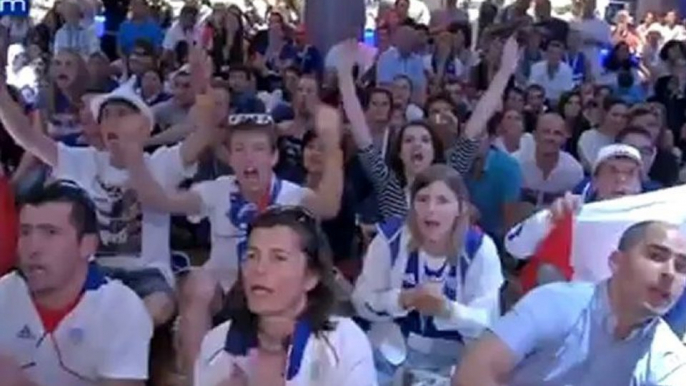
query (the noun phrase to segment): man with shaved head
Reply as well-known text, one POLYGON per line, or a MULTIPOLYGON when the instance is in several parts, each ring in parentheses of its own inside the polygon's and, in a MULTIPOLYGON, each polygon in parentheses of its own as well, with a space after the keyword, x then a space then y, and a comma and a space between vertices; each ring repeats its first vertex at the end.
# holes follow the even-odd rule
POLYGON ((538 207, 552 203, 554 199, 562 196, 568 191, 572 190, 584 177, 582 166, 568 153, 560 149, 569 137, 569 132, 562 117, 556 113, 547 113, 539 116, 534 134, 536 146, 532 149, 528 148, 521 149, 512 156, 518 161, 523 177, 522 192, 523 200, 538 207))
POLYGON ((661 317, 671 308, 682 293, 686 282, 686 238, 678 227, 664 222, 648 221, 632 225, 623 234, 609 260, 613 272, 611 278, 598 284, 580 282, 568 283, 554 283, 537 288, 526 296, 487 333, 474 345, 463 360, 453 379, 453 386, 479 385, 484 386, 508 385, 519 386, 540 384, 544 380, 547 385, 658 386, 682 385, 686 376, 686 349, 661 317))

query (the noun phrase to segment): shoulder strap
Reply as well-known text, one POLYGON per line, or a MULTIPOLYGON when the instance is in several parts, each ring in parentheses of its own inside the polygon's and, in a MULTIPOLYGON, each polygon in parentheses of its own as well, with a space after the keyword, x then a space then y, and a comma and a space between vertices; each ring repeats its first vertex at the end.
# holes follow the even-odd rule
POLYGON ((400 217, 391 217, 383 223, 378 226, 379 233, 385 237, 390 249, 391 255, 391 265, 394 265, 399 253, 401 235, 404 224, 404 219, 400 217))

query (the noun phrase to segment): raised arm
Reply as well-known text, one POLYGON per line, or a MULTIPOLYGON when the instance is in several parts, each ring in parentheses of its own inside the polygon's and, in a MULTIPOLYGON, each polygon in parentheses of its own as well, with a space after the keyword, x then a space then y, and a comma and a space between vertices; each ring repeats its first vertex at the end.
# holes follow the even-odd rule
POLYGON ((467 174, 477 153, 481 139, 486 130, 488 121, 500 107, 503 93, 516 69, 519 59, 519 48, 514 38, 510 37, 503 48, 500 67, 485 93, 480 98, 470 118, 467 122, 463 133, 456 143, 446 153, 447 163, 462 174, 467 174))
POLYGON ((51 167, 57 167, 58 157, 57 143, 43 131, 39 129, 39 126, 34 126, 31 121, 24 113, 23 109, 17 102, 13 100, 7 88, 4 76, 0 76, 3 84, 0 87, 0 120, 9 134, 17 144, 32 154, 51 167))
POLYGON ((321 180, 315 191, 303 198, 303 205, 322 218, 327 219, 337 216, 340 208, 344 185, 344 178, 343 155, 341 147, 341 117, 336 109, 325 105, 317 107, 315 122, 315 129, 324 146, 324 168, 321 180))
POLYGON ((212 64, 211 60, 208 56, 200 47, 194 46, 191 50, 189 61, 192 84, 196 95, 196 101, 190 113, 195 127, 193 131, 183 141, 181 147, 181 154, 183 162, 186 166, 195 164, 200 156, 211 144, 215 136, 216 130, 220 122, 216 121, 214 112, 216 101, 220 100, 216 95, 219 91, 210 88, 210 82, 212 74, 212 64))
POLYGON ((356 94, 352 70, 353 65, 352 58, 355 58, 358 47, 356 41, 345 41, 340 45, 341 59, 337 69, 344 110, 351 124, 351 133, 359 151, 359 158, 377 193, 381 215, 385 218, 396 217, 394 216, 404 217, 408 209, 405 194, 396 176, 389 170, 380 153, 374 146, 371 134, 360 102, 356 94))
MULTIPOLYGON (((168 193, 154 177, 147 164, 143 149, 143 141, 136 139, 135 135, 126 135, 121 138, 130 138, 130 140, 118 142, 116 150, 122 153, 129 176, 129 184, 135 190, 142 205, 153 210, 165 213, 170 213, 192 215, 200 214, 202 210, 202 199, 198 194, 192 191, 180 191, 168 193)), ((123 130, 139 130, 135 128, 148 124, 141 115, 133 115, 122 119, 123 130)))

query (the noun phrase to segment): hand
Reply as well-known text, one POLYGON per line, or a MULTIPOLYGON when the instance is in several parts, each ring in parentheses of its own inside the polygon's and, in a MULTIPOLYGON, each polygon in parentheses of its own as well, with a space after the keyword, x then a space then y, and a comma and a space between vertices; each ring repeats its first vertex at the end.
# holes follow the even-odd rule
POLYGON ((501 69, 508 71, 508 73, 513 74, 516 70, 519 63, 520 49, 518 44, 514 36, 510 36, 506 41, 503 47, 501 58, 501 69))
POLYGON ((226 379, 218 384, 217 386, 249 386, 248 378, 244 371, 234 364, 230 377, 226 379))
POLYGON ((322 141, 324 148, 328 151, 340 149, 341 139, 341 127, 342 125, 341 116, 338 110, 332 107, 322 104, 321 104, 316 108, 315 117, 315 126, 318 137, 322 141))
POLYGON ((582 196, 574 195, 570 193, 566 193, 563 197, 556 199, 549 208, 553 222, 559 221, 569 214, 578 212, 583 204, 582 196))
POLYGON ((352 75, 352 71, 355 64, 358 53, 358 44, 356 40, 352 39, 346 39, 338 44, 339 50, 339 54, 338 61, 336 67, 337 71, 339 75, 352 75))
POLYGON ((445 313, 447 302, 447 300, 444 295, 425 285, 414 289, 414 293, 410 294, 410 302, 411 308, 413 308, 422 314, 432 316, 439 316, 445 313))
POLYGON ((196 95, 207 92, 210 87, 210 83, 213 70, 212 61, 203 49, 199 45, 195 45, 190 48, 188 61, 189 61, 192 86, 194 88, 196 95))
POLYGON ((2 386, 30 386, 34 385, 24 372, 16 361, 11 357, 0 353, 0 379, 3 379, 2 386))

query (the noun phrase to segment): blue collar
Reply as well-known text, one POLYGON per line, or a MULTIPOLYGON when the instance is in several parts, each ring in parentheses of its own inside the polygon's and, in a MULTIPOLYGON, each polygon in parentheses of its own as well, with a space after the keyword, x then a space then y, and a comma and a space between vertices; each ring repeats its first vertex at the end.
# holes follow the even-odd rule
MULTIPOLYGON (((312 332, 309 322, 303 320, 299 320, 296 325, 288 354, 288 359, 286 373, 286 380, 290 381, 296 377, 300 370, 306 347, 312 332)), ((244 333, 235 328, 231 325, 227 334, 225 342, 224 350, 228 353, 235 356, 247 356, 249 350, 257 347, 258 343, 257 332, 255 331, 244 333)))
POLYGON ((86 279, 84 283, 84 291, 91 291, 96 290, 107 283, 107 280, 104 274, 103 274, 95 263, 90 263, 88 269, 86 279))

